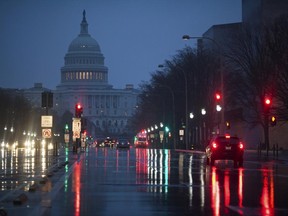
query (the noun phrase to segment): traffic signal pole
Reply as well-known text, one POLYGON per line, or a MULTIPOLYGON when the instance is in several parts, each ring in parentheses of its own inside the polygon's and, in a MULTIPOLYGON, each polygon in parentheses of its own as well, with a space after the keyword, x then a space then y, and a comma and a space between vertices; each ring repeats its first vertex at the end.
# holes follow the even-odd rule
POLYGON ((269 152, 269 145, 270 147, 269 140, 269 115, 271 104, 271 99, 267 96, 265 96, 264 101, 264 140, 266 148, 266 155, 268 158, 269 152))
POLYGON ((265 111, 264 118, 264 137, 266 149, 266 155, 268 158, 269 150, 269 144, 270 146, 269 141, 269 115, 268 111, 265 111))
POLYGON ((81 147, 81 134, 82 130, 81 123, 81 119, 83 111, 83 108, 80 103, 77 103, 75 106, 75 117, 72 118, 72 122, 73 140, 73 152, 76 153, 78 151, 78 147, 81 147))

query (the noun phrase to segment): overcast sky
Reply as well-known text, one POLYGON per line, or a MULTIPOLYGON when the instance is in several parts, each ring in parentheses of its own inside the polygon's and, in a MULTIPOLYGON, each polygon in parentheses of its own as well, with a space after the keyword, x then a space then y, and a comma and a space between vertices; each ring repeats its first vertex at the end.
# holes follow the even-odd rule
POLYGON ((88 29, 90 34, 99 44, 105 59, 105 64, 108 68, 108 81, 116 88, 124 88, 126 84, 133 84, 137 88, 141 82, 150 80, 150 74, 156 70, 158 65, 169 59, 187 45, 195 46, 196 41, 182 41, 182 35, 200 36, 213 25, 237 22, 241 22, 241 0, 0 0, 0 87, 5 88, 30 88, 37 82, 43 83, 44 87, 55 89, 60 82, 60 70, 64 63, 64 57, 72 40, 77 37, 80 32, 80 24, 82 20, 82 11, 86 9, 86 18, 89 25, 88 29))

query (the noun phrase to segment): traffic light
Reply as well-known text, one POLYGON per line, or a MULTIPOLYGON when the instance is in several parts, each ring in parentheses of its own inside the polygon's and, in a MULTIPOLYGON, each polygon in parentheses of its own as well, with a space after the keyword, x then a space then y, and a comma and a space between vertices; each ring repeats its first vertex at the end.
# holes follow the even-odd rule
POLYGON ((275 116, 271 116, 270 121, 271 126, 276 126, 277 123, 276 118, 275 116))
POLYGON ((226 121, 226 128, 229 129, 230 129, 230 125, 231 126, 229 121, 226 121))
POLYGON ((168 126, 165 126, 165 132, 167 132, 167 134, 170 130, 168 126))
POLYGON ((41 103, 42 101, 42 107, 45 108, 43 107, 48 108, 52 108, 53 106, 53 94, 52 92, 44 91, 43 93, 42 91, 41 97, 42 95, 41 99, 42 99, 41 103))
POLYGON ((220 92, 216 92, 215 95, 215 97, 216 101, 220 101, 221 100, 221 96, 220 92))
POLYGON ((271 105, 271 99, 270 98, 266 96, 264 99, 264 103, 266 107, 270 107, 271 105))
POLYGON ((80 105, 79 103, 75 105, 75 117, 77 118, 81 118, 83 111, 83 106, 82 108, 81 103, 80 105))

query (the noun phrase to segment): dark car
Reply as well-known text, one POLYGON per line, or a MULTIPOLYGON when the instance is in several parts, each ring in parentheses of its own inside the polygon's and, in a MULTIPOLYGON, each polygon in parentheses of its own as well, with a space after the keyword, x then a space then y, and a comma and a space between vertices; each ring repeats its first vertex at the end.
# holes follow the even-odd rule
POLYGON ((238 137, 229 135, 221 136, 220 135, 211 139, 207 147, 206 146, 207 165, 209 165, 214 166, 215 160, 233 160, 234 162, 234 167, 237 167, 238 164, 240 168, 241 167, 243 166, 243 160, 244 146, 243 144, 238 137))
POLYGON ((116 147, 119 148, 130 148, 130 143, 128 139, 123 138, 119 138, 117 142, 116 143, 116 147))
POLYGON ((104 143, 105 147, 114 147, 114 146, 116 142, 116 140, 112 138, 108 137, 104 140, 104 143))
POLYGON ((97 147, 104 147, 105 145, 105 139, 103 138, 98 138, 96 144, 97 147))

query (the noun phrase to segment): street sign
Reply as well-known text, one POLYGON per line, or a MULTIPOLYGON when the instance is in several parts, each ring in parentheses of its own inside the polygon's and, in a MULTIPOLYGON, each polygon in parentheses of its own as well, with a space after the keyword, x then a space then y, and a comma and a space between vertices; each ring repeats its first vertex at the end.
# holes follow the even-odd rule
POLYGON ((53 116, 52 116, 45 115, 41 116, 41 127, 46 128, 52 128, 53 126, 53 116))
POLYGON ((73 131, 73 140, 75 143, 76 139, 76 138, 80 138, 80 132, 78 131, 73 131))
POLYGON ((69 134, 64 134, 64 139, 65 143, 69 143, 69 134))
POLYGON ((72 131, 75 132, 79 132, 80 135, 81 127, 81 119, 79 118, 73 118, 72 127, 72 131))
POLYGON ((164 131, 159 131, 160 139, 161 143, 162 143, 164 136, 164 131))
POLYGON ((42 138, 51 138, 52 136, 52 130, 49 128, 44 128, 46 129, 42 129, 42 138))

